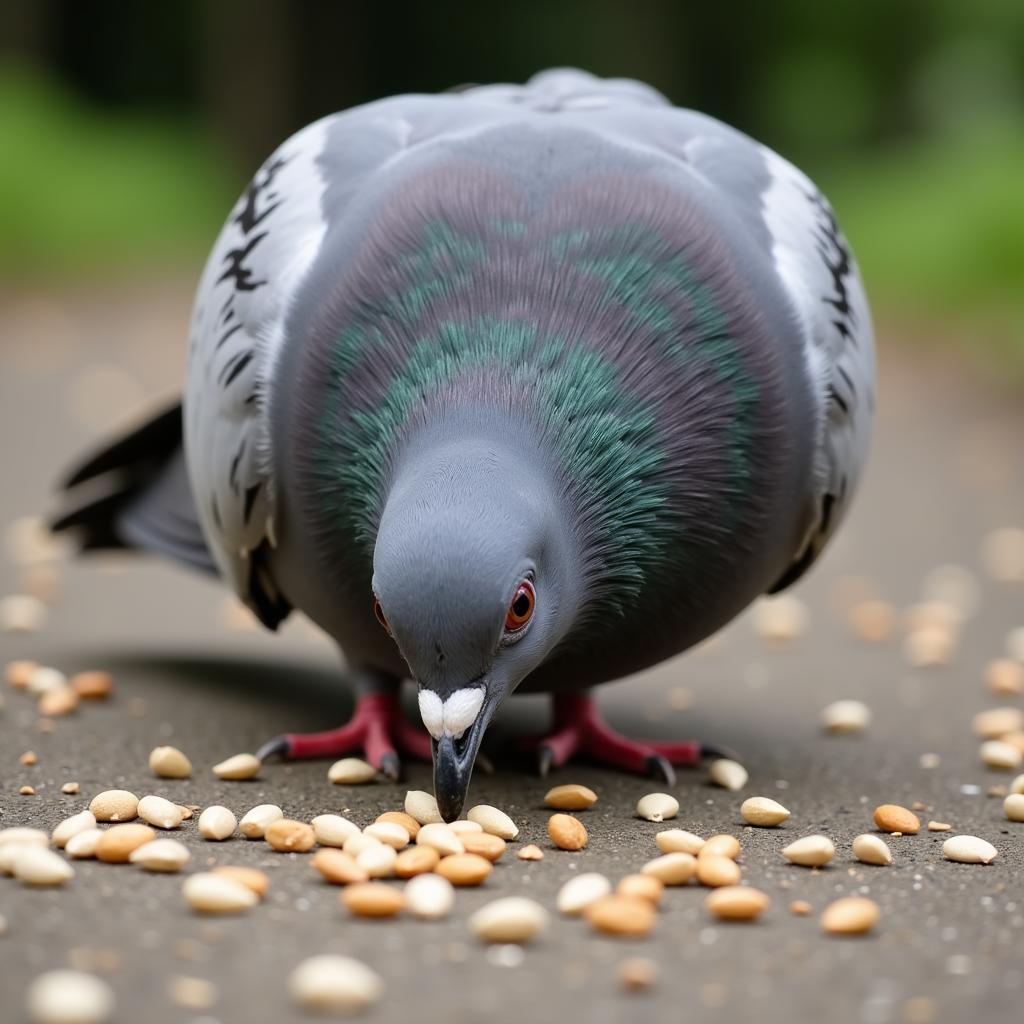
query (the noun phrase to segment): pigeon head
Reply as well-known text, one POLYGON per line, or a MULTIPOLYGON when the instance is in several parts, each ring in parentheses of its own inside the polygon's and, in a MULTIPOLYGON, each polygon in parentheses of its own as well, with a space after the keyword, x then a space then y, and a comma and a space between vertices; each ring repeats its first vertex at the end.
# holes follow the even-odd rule
POLYGON ((425 439, 406 452, 395 473, 381 517, 374 550, 373 595, 375 615, 397 645, 419 687, 419 710, 433 741, 435 795, 446 821, 459 817, 482 736, 500 703, 542 662, 568 631, 579 603, 579 582, 574 573, 570 535, 536 451, 499 438, 475 436, 425 439))

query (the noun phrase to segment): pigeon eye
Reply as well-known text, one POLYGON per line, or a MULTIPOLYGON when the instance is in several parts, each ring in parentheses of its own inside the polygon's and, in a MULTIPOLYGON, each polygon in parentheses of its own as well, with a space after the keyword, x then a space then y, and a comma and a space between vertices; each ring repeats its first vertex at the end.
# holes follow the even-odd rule
POLYGON ((380 601, 376 598, 374 599, 373 608, 374 614, 377 620, 387 633, 391 636, 391 629, 382 608, 380 601))
POLYGON ((519 585, 506 615, 505 626, 507 632, 515 632, 524 628, 533 615, 536 599, 534 587, 529 580, 523 580, 519 585))

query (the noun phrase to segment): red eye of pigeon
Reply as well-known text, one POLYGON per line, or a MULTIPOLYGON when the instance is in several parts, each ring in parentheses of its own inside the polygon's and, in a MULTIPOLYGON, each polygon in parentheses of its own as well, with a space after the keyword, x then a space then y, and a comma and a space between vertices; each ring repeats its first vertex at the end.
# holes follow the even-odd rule
POLYGON ((506 616, 505 626, 507 631, 514 632, 524 628, 532 616, 536 601, 534 586, 527 579, 519 584, 506 616))
POLYGON ((375 597, 373 607, 375 617, 388 634, 391 635, 391 629, 379 601, 375 597))

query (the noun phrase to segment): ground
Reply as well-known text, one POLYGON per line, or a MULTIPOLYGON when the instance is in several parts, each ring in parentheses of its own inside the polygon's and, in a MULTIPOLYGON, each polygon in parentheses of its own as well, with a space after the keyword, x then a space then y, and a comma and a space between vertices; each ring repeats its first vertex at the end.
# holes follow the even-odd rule
MULTIPOLYGON (((562 769, 549 781, 586 783, 601 799, 583 818, 591 843, 580 854, 555 851, 546 838, 545 784, 512 752, 515 733, 544 727, 544 699, 523 697, 494 727, 488 748, 497 771, 475 777, 470 801, 494 803, 513 816, 522 832, 482 889, 459 891, 455 912, 443 923, 353 921, 302 855, 274 853, 260 842, 204 843, 190 821, 178 831, 193 853, 192 870, 212 862, 258 865, 272 878, 267 903, 238 918, 201 919, 186 909, 179 878, 84 861, 61 890, 31 891, 0 877, 0 912, 9 924, 0 942, 0 981, 5 1021, 21 1021, 24 990, 34 974, 59 965, 92 965, 117 992, 116 1022, 302 1020, 286 994, 287 974, 304 957, 326 951, 353 954, 377 969, 387 988, 370 1021, 666 1020, 670 1015, 691 1022, 830 1020, 832 1024, 1013 1019, 1024 991, 1024 825, 1010 825, 987 787, 1010 780, 980 765, 970 717, 998 700, 984 692, 982 669, 1024 617, 1024 588, 991 583, 979 573, 979 543, 991 527, 1021 524, 1024 492, 1019 450, 1024 420, 1018 397, 974 380, 957 360, 901 345, 883 330, 879 425, 869 472, 851 517, 823 562, 795 591, 811 610, 808 632, 784 651, 765 648, 745 615, 708 647, 601 691, 608 716, 624 731, 666 737, 698 736, 738 749, 751 776, 743 795, 712 788, 701 769, 680 774, 678 826, 706 835, 729 831, 742 839, 744 879, 771 894, 772 906, 756 925, 723 925, 706 915, 700 889, 668 890, 655 933, 639 942, 597 937, 581 921, 553 916, 549 932, 527 948, 485 948, 466 930, 468 912, 501 894, 528 894, 553 909, 557 888, 577 871, 600 871, 615 880, 652 858, 657 825, 635 819, 632 809, 652 783, 583 765, 562 769), (927 571, 947 562, 978 572, 982 599, 948 667, 910 669, 897 642, 869 646, 852 636, 838 607, 852 576, 864 577, 899 608, 917 601, 927 571), (993 842, 1001 856, 991 867, 943 861, 941 833, 893 839, 894 865, 876 869, 853 862, 849 843, 872 826, 874 805, 924 803, 922 814, 993 842), (870 937, 840 939, 823 935, 817 917, 828 901, 845 894, 868 894, 881 906, 881 922, 870 937), (821 708, 837 698, 861 698, 874 714, 862 737, 826 737, 817 723, 821 708), (838 854, 830 867, 814 872, 786 864, 778 850, 792 839, 819 831, 833 838, 838 854), (783 801, 793 816, 778 829, 747 829, 737 813, 742 797, 758 793, 783 801), (189 1011, 174 1004, 168 991, 176 975, 210 979, 219 995, 211 1009, 189 1011), (615 981, 616 966, 635 955, 657 961, 660 979, 646 994, 626 994, 615 981), (531 840, 546 849, 542 863, 519 862, 514 850, 531 840), (797 897, 813 904, 811 917, 795 917, 787 907, 797 897), (925 753, 938 755, 938 766, 921 766, 925 753)), ((401 807, 406 788, 430 788, 428 767, 411 765, 404 783, 342 788, 327 783, 326 764, 266 765, 254 782, 222 782, 208 768, 278 732, 331 726, 345 719, 351 703, 336 683, 334 652, 313 629, 295 618, 278 637, 238 628, 219 586, 154 561, 116 558, 69 564, 49 620, 37 636, 0 636, 0 661, 27 656, 63 669, 108 668, 117 678, 114 700, 85 707, 41 734, 30 698, 6 688, 0 719, 0 827, 22 824, 50 829, 101 789, 119 787, 205 806, 219 801, 238 813, 269 800, 301 820, 332 810, 367 824, 382 810, 401 807), (196 768, 190 781, 156 781, 146 768, 149 749, 169 742, 184 749, 196 768), (60 794, 69 779, 80 782, 79 796, 60 794), (18 763, 29 748, 39 756, 33 768, 18 763)), ((0 522, 47 509, 54 480, 77 452, 138 412, 146 400, 173 394, 181 374, 189 295, 183 286, 128 281, 119 287, 0 297, 0 420, 5 486, 0 492, 0 522)), ((18 570, 8 562, 0 570, 0 593, 19 590, 18 570)))

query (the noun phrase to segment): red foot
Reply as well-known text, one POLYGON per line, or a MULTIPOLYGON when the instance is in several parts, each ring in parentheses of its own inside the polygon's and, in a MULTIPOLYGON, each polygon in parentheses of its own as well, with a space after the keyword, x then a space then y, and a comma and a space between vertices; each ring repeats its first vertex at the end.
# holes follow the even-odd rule
POLYGON ((556 695, 553 699, 554 727, 551 735, 538 741, 541 774, 545 775, 550 768, 564 765, 574 754, 583 754, 598 762, 630 772, 646 774, 656 770, 671 784, 676 780, 672 765, 697 765, 702 757, 715 751, 695 741, 669 743, 658 741, 633 741, 614 731, 601 717, 595 700, 587 694, 556 695))
POLYGON ((286 734, 268 742, 258 753, 260 759, 278 752, 288 759, 303 759, 340 756, 362 752, 373 766, 391 778, 397 778, 400 770, 399 750, 411 756, 430 761, 432 756, 429 734, 406 721, 402 713, 398 695, 374 693, 359 698, 352 718, 345 726, 324 732, 305 734, 286 734))

